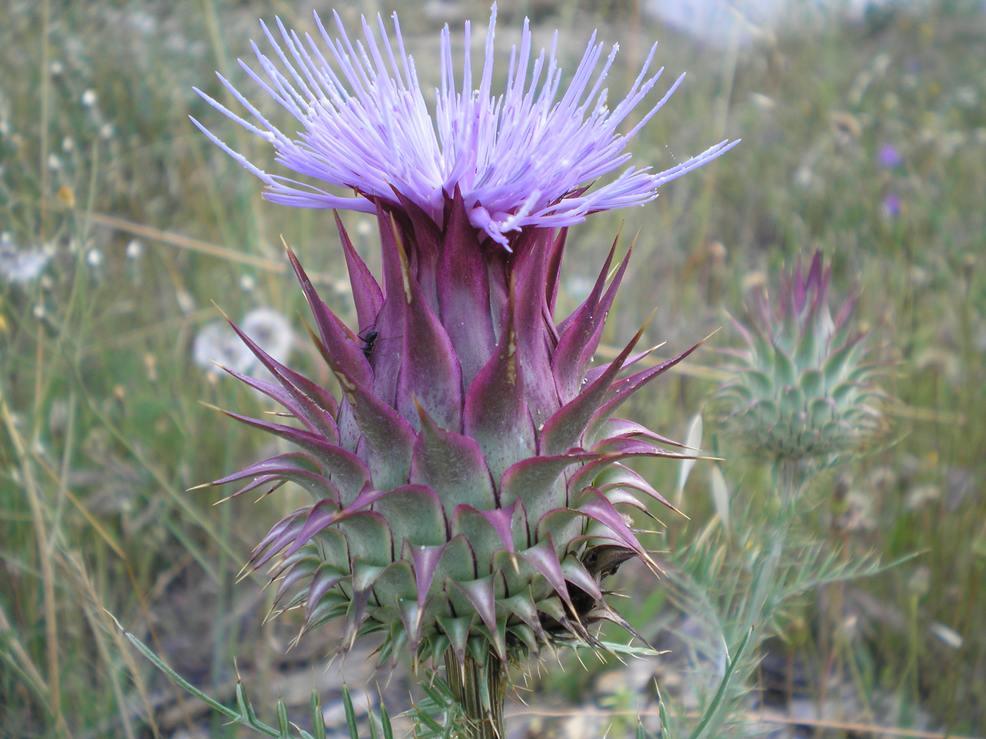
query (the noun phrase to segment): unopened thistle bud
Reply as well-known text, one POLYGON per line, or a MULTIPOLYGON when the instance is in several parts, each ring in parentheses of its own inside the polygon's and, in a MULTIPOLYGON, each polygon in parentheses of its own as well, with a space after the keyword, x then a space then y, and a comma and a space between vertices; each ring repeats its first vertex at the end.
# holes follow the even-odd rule
POLYGON ((731 377, 716 395, 716 405, 727 429, 731 429, 751 453, 777 461, 796 460, 829 461, 858 450, 885 426, 881 406, 884 395, 874 380, 879 367, 869 357, 865 333, 857 329, 853 320, 855 297, 845 301, 833 319, 828 301, 829 269, 823 268, 821 253, 816 252, 806 277, 798 263, 792 273, 781 277, 777 299, 771 302, 765 287, 758 295, 747 322, 732 321, 745 342, 745 348, 729 352, 731 377))

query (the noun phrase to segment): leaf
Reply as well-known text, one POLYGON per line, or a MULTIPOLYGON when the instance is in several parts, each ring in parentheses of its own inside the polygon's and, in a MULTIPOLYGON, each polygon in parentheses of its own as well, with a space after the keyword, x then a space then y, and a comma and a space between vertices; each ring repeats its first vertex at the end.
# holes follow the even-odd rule
POLYGON ((321 707, 320 698, 317 690, 313 689, 310 702, 312 722, 314 734, 314 739, 326 739, 326 734, 323 713, 321 707))
POLYGON ((722 522, 724 527, 728 530, 730 521, 729 500, 729 490, 726 482, 719 465, 712 465, 710 469, 710 478, 712 499, 717 515, 722 522))
MULTIPOLYGON (((703 431, 703 424, 701 414, 697 414, 690 420, 685 442, 686 446, 692 449, 701 449, 703 431)), ((679 471, 675 500, 676 506, 680 508, 683 492, 689 477, 694 467, 696 459, 687 459, 682 462, 679 471)))
POLYGON ((403 250, 399 250, 403 277, 403 294, 407 304, 404 311, 403 346, 400 371, 398 377, 398 407, 405 418, 416 419, 415 406, 419 404, 443 427, 458 430, 461 425, 462 372, 455 349, 445 328, 424 297, 421 287, 411 273, 411 269, 403 250))
POLYGON ((704 734, 705 730, 716 717, 721 707, 734 674, 753 633, 752 626, 746 633, 735 649, 723 677, 711 702, 704 712, 700 721, 690 736, 690 739, 700 739, 704 734))
POLYGON ((374 502, 374 510, 382 514, 387 521, 392 531, 396 550, 401 552, 404 540, 413 545, 442 545, 448 538, 448 524, 442 502, 434 490, 426 486, 413 484, 398 487, 388 491, 374 502))
POLYGON ((348 685, 343 685, 342 694, 347 726, 351 739, 360 739, 359 735, 358 726, 349 688, 348 685))

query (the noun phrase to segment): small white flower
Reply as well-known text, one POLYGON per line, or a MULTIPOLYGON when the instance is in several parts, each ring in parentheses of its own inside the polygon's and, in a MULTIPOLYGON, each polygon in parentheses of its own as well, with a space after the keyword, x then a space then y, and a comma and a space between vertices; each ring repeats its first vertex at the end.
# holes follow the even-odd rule
POLYGON ((128 259, 136 260, 142 256, 144 249, 143 243, 137 239, 133 239, 126 245, 126 255, 128 259))
POLYGON ((972 85, 964 85, 956 88, 954 92, 956 102, 963 107, 970 108, 974 107, 978 100, 977 90, 972 85))
POLYGON ((242 373, 247 372, 255 362, 253 355, 228 326, 219 320, 203 326, 194 339, 192 353, 194 362, 211 373, 219 372, 216 363, 242 373))
POLYGON ((176 300, 181 311, 186 314, 191 312, 195 306, 195 301, 191 294, 185 290, 178 290, 176 293, 176 300))
POLYGON ((769 111, 776 108, 776 103, 773 98, 761 93, 752 93, 750 97, 752 103, 759 109, 763 111, 769 111))
POLYGON ((802 165, 796 170, 794 178, 795 184, 802 188, 808 188, 815 184, 817 178, 811 167, 806 165, 802 165))
POLYGON ((97 269, 102 266, 104 258, 100 249, 92 248, 86 253, 86 260, 90 267, 97 269))
POLYGON ((245 316, 241 325, 242 330, 276 360, 283 363, 289 359, 292 350, 294 339, 292 330, 288 321, 281 313, 269 308, 259 308, 251 311, 245 316))
POLYGON ((50 153, 48 157, 47 162, 49 169, 57 171, 61 169, 62 165, 61 159, 54 153, 50 153))
POLYGON ((41 275, 51 258, 51 253, 43 248, 19 249, 12 243, 8 234, 4 233, 0 239, 0 279, 13 284, 25 284, 35 281, 41 275))
POLYGON ((115 131, 113 125, 110 123, 105 123, 99 128, 99 133, 100 137, 104 140, 110 140, 113 136, 115 131))
POLYGON ((53 60, 50 65, 50 73, 54 76, 60 75, 64 71, 64 67, 62 63, 57 60, 53 60))
POLYGON ((939 622, 933 622, 929 629, 941 642, 952 649, 960 649, 964 641, 961 635, 952 629, 939 622))
POLYGON ((589 294, 594 284, 594 280, 586 275, 573 275, 565 281, 565 291, 576 303, 585 299, 589 294))
POLYGON ((95 91, 91 89, 86 89, 83 93, 81 97, 81 101, 84 106, 88 107, 92 107, 96 104, 97 100, 97 95, 95 91))
POLYGON ((251 292, 255 289, 256 285, 256 281, 253 276, 248 274, 243 274, 240 279, 240 286, 243 291, 247 292, 251 292))

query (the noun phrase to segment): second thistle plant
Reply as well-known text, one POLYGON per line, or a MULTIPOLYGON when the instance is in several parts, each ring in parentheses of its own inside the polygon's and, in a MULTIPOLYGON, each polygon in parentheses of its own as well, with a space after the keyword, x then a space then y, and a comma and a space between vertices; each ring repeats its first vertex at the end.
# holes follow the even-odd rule
POLYGON ((776 462, 807 461, 826 462, 858 449, 885 427, 881 407, 884 395, 875 381, 880 367, 871 357, 864 332, 859 331, 852 320, 856 299, 848 298, 832 317, 829 301, 830 268, 824 267, 820 251, 815 254, 806 275, 799 263, 778 281, 778 295, 772 300, 765 289, 757 296, 748 322, 732 321, 745 342, 745 348, 729 353, 732 378, 719 391, 716 398, 724 422, 754 455, 776 462))

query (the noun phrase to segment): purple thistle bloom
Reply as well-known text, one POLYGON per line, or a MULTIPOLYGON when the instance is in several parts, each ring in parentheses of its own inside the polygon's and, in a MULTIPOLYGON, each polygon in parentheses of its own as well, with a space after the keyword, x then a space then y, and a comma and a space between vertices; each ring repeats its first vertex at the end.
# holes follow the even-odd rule
POLYGON ((894 169, 903 165, 904 160, 898 149, 891 144, 884 144, 879 151, 877 159, 880 166, 887 169, 894 169))
POLYGON ((559 228, 581 222, 589 213, 643 204, 657 197, 658 187, 719 156, 738 142, 725 140, 662 173, 630 165, 607 183, 590 190, 588 184, 625 166, 630 158, 626 143, 659 111, 684 79, 680 76, 625 135, 617 130, 653 90, 664 70, 650 71, 657 45, 653 46, 626 97, 610 109, 604 84, 619 48, 615 43, 604 60, 604 45, 593 35, 569 84, 559 98, 562 74, 556 58, 557 37, 532 60, 532 34, 525 19, 520 46, 512 46, 505 88, 498 95, 493 93, 495 3, 490 18, 478 90, 474 86, 469 21, 466 25, 461 85, 456 82, 449 29, 443 28, 440 46, 440 86, 435 92, 434 112, 429 111, 412 57, 406 50, 395 12, 392 39, 380 15, 375 28, 363 17, 363 40, 351 41, 337 12, 333 16, 338 36, 333 37, 315 14, 321 45, 306 32, 303 38, 276 19, 276 33, 260 22, 275 55, 272 59, 253 44, 259 72, 240 60, 241 67, 268 96, 293 115, 301 126, 296 139, 282 132, 221 74, 218 79, 253 118, 253 123, 196 89, 210 105, 274 146, 279 164, 303 177, 357 192, 352 198, 336 195, 315 184, 265 172, 246 160, 193 118, 193 122, 210 139, 266 184, 265 198, 285 205, 376 212, 378 202, 397 206, 405 198, 441 224, 446 204, 457 189, 461 192, 471 224, 508 249, 512 235, 526 227, 559 228))
POLYGON ((883 198, 882 206, 883 213, 889 218, 893 219, 899 216, 901 212, 902 206, 900 198, 896 193, 889 193, 883 198))
POLYGON ((335 16, 341 38, 333 39, 317 21, 334 69, 314 42, 277 25, 281 43, 264 27, 283 70, 257 50, 264 77, 243 68, 303 125, 297 141, 284 135, 224 79, 227 88, 254 116, 257 126, 206 100, 275 146, 278 162, 300 174, 357 191, 355 197, 341 197, 302 182, 264 173, 203 129, 209 137, 268 185, 267 199, 295 206, 345 208, 376 213, 380 236, 381 272, 373 274, 336 218, 355 308, 356 326, 350 328, 322 300, 293 253, 288 254, 315 321, 314 341, 339 384, 337 394, 283 364, 234 326, 270 378, 228 372, 281 406, 293 424, 232 414, 233 418, 289 441, 295 447, 213 482, 242 485, 231 497, 292 482, 311 492, 313 501, 279 520, 255 549, 249 565, 257 570, 273 563, 277 609, 306 605, 306 629, 340 618, 346 622, 346 646, 365 634, 383 635, 380 655, 393 656, 403 649, 436 662, 448 650, 460 665, 477 650, 501 659, 557 641, 599 644, 585 626, 607 619, 631 627, 606 604, 601 581, 632 555, 658 570, 634 531, 631 513, 668 501, 629 466, 637 459, 695 457, 664 436, 617 414, 629 399, 696 349, 697 344, 664 361, 640 366, 653 349, 638 350, 642 328, 615 358, 597 364, 594 357, 631 255, 612 245, 587 296, 569 315, 556 315, 567 228, 592 212, 653 200, 658 186, 714 158, 734 144, 726 141, 660 175, 632 167, 592 191, 587 184, 627 163, 626 142, 665 102, 678 81, 625 136, 616 130, 653 87, 661 72, 647 76, 653 50, 625 100, 608 111, 603 84, 616 48, 598 70, 604 47, 591 41, 568 89, 558 98, 560 75, 553 48, 531 63, 531 36, 526 24, 519 49, 513 50, 504 93, 492 97, 494 7, 478 93, 466 57, 461 92, 455 87, 448 29, 442 35, 441 81, 434 117, 429 113, 394 18, 396 52, 379 19, 379 35, 364 21, 364 41, 353 46, 335 16))

